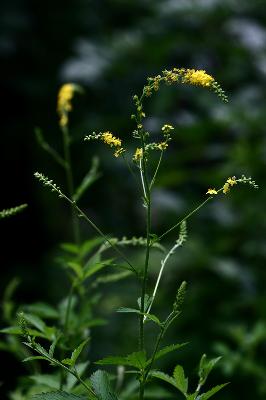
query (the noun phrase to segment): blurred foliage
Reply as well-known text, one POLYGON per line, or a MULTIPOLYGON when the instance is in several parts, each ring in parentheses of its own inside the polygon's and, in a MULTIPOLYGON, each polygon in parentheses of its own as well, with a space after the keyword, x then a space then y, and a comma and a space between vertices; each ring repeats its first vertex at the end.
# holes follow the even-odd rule
MULTIPOLYGON (((190 239, 169 265, 155 307, 160 315, 174 296, 177 284, 184 279, 190 283, 183 315, 170 339, 181 341, 189 337, 190 344, 183 352, 182 363, 193 369, 202 352, 224 356, 221 370, 213 375, 214 384, 223 372, 232 384, 217 397, 229 400, 239 398, 265 399, 265 314, 266 306, 264 265, 266 256, 264 240, 266 223, 265 212, 266 192, 263 186, 266 157, 265 115, 266 39, 266 10, 264 0, 230 0, 123 0, 83 0, 38 2, 31 0, 3 0, 0 6, 1 35, 0 44, 2 94, 2 130, 1 177, 2 183, 1 210, 14 204, 29 203, 29 209, 19 216, 2 223, 2 289, 15 274, 22 282, 16 296, 18 301, 29 303, 33 300, 56 300, 68 290, 66 281, 58 286, 61 274, 54 261, 59 240, 69 240, 70 213, 68 209, 34 183, 32 173, 40 168, 60 182, 63 177, 48 156, 42 153, 34 137, 34 128, 39 126, 48 142, 60 150, 61 139, 55 109, 56 92, 61 82, 72 81, 83 86, 86 92, 79 100, 71 119, 71 129, 75 134, 73 162, 76 181, 80 182, 94 154, 100 154, 102 176, 89 194, 82 199, 82 206, 108 231, 115 235, 143 235, 141 208, 135 201, 135 184, 128 177, 122 162, 116 162, 97 144, 84 144, 82 137, 94 130, 112 130, 130 144, 132 125, 128 122, 132 109, 131 95, 139 92, 146 76, 153 76, 163 69, 178 66, 203 68, 216 77, 230 95, 229 105, 222 105, 204 90, 192 91, 188 88, 165 88, 147 104, 149 129, 155 134, 164 122, 178 126, 178 132, 162 168, 154 198, 154 230, 163 231, 171 221, 194 206, 209 186, 218 186, 225 176, 246 174, 254 177, 261 188, 256 193, 243 187, 223 199, 209 205, 189 224, 190 239), (120 196, 122 184, 128 191, 120 196)), ((132 336, 132 321, 127 317, 113 314, 107 331, 97 327, 95 337, 108 347, 92 351, 95 359, 115 351, 127 354, 132 336), (128 333, 117 340, 117 323, 128 333)), ((118 283, 106 289, 100 310, 104 317, 127 300, 135 287, 129 281, 126 286, 118 283)), ((6 372, 1 378, 4 394, 14 385, 6 372)), ((7 355, 7 363, 21 375, 24 368, 7 355)), ((154 280, 159 267, 154 254, 154 280)), ((89 237, 92 233, 84 225, 82 234, 89 237)), ((141 254, 134 254, 141 263, 141 254)))

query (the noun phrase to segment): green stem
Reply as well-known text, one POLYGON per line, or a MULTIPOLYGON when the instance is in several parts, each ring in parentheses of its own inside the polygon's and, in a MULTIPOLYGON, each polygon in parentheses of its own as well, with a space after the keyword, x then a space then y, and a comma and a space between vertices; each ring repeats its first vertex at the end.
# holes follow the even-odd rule
MULTIPOLYGON (((141 178, 143 183, 143 190, 145 199, 146 213, 146 250, 144 267, 143 274, 141 294, 141 310, 142 315, 145 312, 145 297, 147 282, 147 275, 149 263, 150 251, 150 241, 151 219, 151 205, 150 190, 148 182, 147 173, 145 150, 145 144, 143 132, 141 132, 141 140, 142 144, 143 156, 140 165, 141 178)), ((142 351, 144 348, 144 317, 140 314, 140 325, 139 340, 140 350, 142 351)))
POLYGON ((152 186, 154 185, 157 174, 159 170, 162 159, 163 153, 163 151, 161 151, 160 157, 158 163, 154 174, 150 184, 150 187, 149 187, 151 191, 152 186))
MULTIPOLYGON (((65 127, 62 127, 63 139, 64 155, 66 171, 66 176, 68 189, 68 193, 72 201, 73 200, 74 190, 73 176, 71 159, 70 152, 70 138, 69 131, 67 126, 63 126, 65 127)), ((72 221, 73 233, 76 244, 79 245, 80 241, 80 235, 79 224, 75 211, 72 206, 72 221)))
POLYGON ((159 241, 169 233, 182 224, 182 222, 186 221, 189 218, 195 213, 202 207, 210 200, 214 197, 212 196, 210 196, 197 207, 192 211, 184 217, 184 218, 174 225, 160 236, 157 240, 159 241))
POLYGON ((152 354, 151 361, 148 367, 145 372, 143 380, 144 384, 145 385, 148 375, 150 371, 151 370, 154 363, 157 352, 158 352, 159 346, 163 337, 165 333, 165 328, 161 328, 161 330, 157 338, 155 346, 152 354))

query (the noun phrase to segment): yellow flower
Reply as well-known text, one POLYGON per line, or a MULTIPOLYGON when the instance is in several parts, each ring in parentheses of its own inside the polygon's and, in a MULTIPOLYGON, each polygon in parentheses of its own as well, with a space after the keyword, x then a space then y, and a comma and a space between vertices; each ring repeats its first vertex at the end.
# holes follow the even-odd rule
POLYGON ((167 142, 162 142, 158 144, 157 143, 157 148, 162 151, 166 149, 168 146, 167 142))
POLYGON ((223 187, 223 193, 226 194, 230 191, 230 184, 227 182, 226 182, 223 187))
POLYGON ((72 106, 71 101, 73 97, 75 89, 75 85, 68 83, 69 84, 64 84, 60 89, 58 94, 57 109, 60 119, 59 123, 62 128, 68 124, 68 113, 72 110, 72 106))
POLYGON ((117 148, 118 149, 114 152, 114 156, 117 158, 122 155, 125 151, 125 149, 121 147, 117 148))
POLYGON ((141 148, 137 148, 133 157, 134 162, 135 161, 140 161, 138 160, 142 159, 143 155, 143 149, 141 148))
POLYGON ((115 146, 116 147, 121 147, 121 141, 120 139, 115 137, 111 132, 107 131, 108 132, 104 132, 101 137, 102 140, 111 147, 115 146))
POLYGON ((215 195, 218 193, 216 189, 213 189, 209 188, 206 193, 206 194, 215 195))
POLYGON ((229 177, 226 182, 231 186, 232 186, 236 184, 237 184, 237 182, 235 178, 236 177, 229 177))
POLYGON ((214 78, 210 75, 205 72, 205 70, 199 70, 191 69, 187 69, 185 74, 184 77, 185 82, 187 82, 193 85, 197 85, 205 87, 211 86, 209 85, 214 82, 214 78))
POLYGON ((167 133, 175 128, 171 125, 167 124, 166 124, 160 129, 164 132, 162 133, 167 133))

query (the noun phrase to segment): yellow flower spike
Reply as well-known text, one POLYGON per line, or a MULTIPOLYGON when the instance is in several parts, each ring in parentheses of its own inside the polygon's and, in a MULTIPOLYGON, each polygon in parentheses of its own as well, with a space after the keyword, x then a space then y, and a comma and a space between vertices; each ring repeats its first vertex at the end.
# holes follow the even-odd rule
POLYGON ((134 162, 135 161, 140 161, 138 160, 142 159, 143 155, 143 149, 141 148, 137 148, 133 157, 134 162))
POLYGON ((185 74, 184 76, 184 80, 189 83, 193 85, 196 85, 206 87, 210 86, 214 81, 214 79, 211 75, 207 74, 205 70, 202 70, 188 69, 185 74))
POLYGON ((207 194, 213 195, 217 195, 218 193, 216 189, 213 189, 209 188, 206 193, 207 194))
POLYGON ((82 88, 75 84, 69 83, 62 85, 58 93, 57 106, 57 111, 59 115, 60 119, 59 120, 59 126, 64 127, 68 125, 68 113, 73 110, 72 109, 72 101, 74 94, 75 90, 76 91, 82 92, 82 88))
POLYGON ((102 134, 101 138, 103 141, 103 142, 107 144, 111 147, 115 146, 116 147, 121 147, 121 143, 122 143, 120 139, 115 137, 111 132, 107 131, 102 134))
POLYGON ((234 177, 229 177, 226 182, 231 186, 232 186, 236 184, 237 184, 236 178, 234 177))

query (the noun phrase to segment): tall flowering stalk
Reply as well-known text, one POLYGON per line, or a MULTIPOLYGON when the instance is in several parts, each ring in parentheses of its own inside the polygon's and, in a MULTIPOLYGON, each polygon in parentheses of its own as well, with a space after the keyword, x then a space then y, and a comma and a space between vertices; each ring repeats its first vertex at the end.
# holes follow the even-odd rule
MULTIPOLYGON (((143 400, 145 396, 145 390, 148 380, 153 379, 162 380, 175 387, 188 400, 208 399, 226 385, 219 385, 204 393, 200 393, 209 373, 219 359, 209 360, 203 355, 200 362, 199 371, 199 381, 193 393, 188 393, 188 380, 181 365, 177 365, 172 376, 153 369, 154 364, 157 359, 172 351, 180 348, 185 344, 176 344, 160 348, 162 339, 172 323, 176 320, 180 313, 186 290, 186 282, 182 282, 178 289, 171 311, 163 322, 155 315, 150 313, 157 294, 162 275, 170 258, 186 240, 187 236, 186 221, 216 196, 222 193, 226 195, 239 183, 247 184, 254 188, 258 187, 252 179, 244 176, 237 178, 233 176, 226 179, 220 189, 210 188, 206 191, 207 197, 182 218, 167 229, 164 233, 158 235, 152 234, 152 192, 165 153, 170 145, 174 132, 174 127, 168 123, 163 125, 160 130, 159 138, 156 142, 151 141, 150 134, 145 127, 144 101, 159 90, 162 84, 171 85, 179 84, 196 86, 212 91, 224 102, 228 101, 226 94, 212 76, 202 70, 179 68, 174 68, 170 70, 164 70, 161 75, 148 78, 140 96, 135 95, 133 99, 136 110, 132 117, 136 125, 132 135, 138 141, 133 154, 129 154, 126 146, 118 136, 109 131, 89 134, 85 136, 85 141, 98 140, 111 148, 115 157, 123 157, 133 175, 137 169, 145 213, 145 238, 134 239, 130 241, 125 238, 118 240, 108 237, 97 225, 76 203, 73 193, 73 181, 69 148, 69 140, 68 121, 69 113, 72 109, 72 99, 75 88, 68 84, 63 86, 59 93, 58 104, 59 122, 63 133, 67 171, 69 193, 67 195, 50 179, 39 173, 35 173, 36 178, 44 185, 64 199, 72 206, 72 210, 87 221, 90 225, 104 240, 101 251, 111 248, 126 264, 126 268, 136 275, 141 285, 138 302, 139 308, 120 308, 118 312, 127 312, 137 314, 139 320, 138 351, 123 357, 107 357, 97 362, 100 365, 122 365, 131 367, 139 380, 138 399, 143 400), (152 247, 161 246, 161 240, 178 227, 180 228, 179 237, 165 254, 161 261, 161 265, 152 294, 148 294, 147 284, 150 262, 150 254, 152 247), (141 269, 134 266, 119 247, 134 243, 145 247, 145 255, 141 269), (148 320, 156 324, 159 329, 150 357, 147 359, 145 339, 145 324, 148 320), (151 152, 159 153, 156 167, 151 170, 151 152)), ((107 372, 97 370, 90 378, 89 394, 100 400, 118 400, 117 396, 110 388, 107 372)), ((71 364, 79 348, 72 353, 71 359, 59 361, 50 357, 46 356, 47 360, 61 367, 66 370, 65 363, 71 364)), ((44 352, 32 340, 27 344, 43 356, 44 352)), ((70 370, 71 374, 76 374, 76 370, 70 370)), ((78 270, 79 275, 84 270, 78 270)), ((70 294, 69 304, 72 302, 70 294)))

